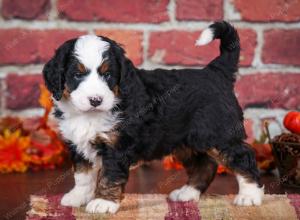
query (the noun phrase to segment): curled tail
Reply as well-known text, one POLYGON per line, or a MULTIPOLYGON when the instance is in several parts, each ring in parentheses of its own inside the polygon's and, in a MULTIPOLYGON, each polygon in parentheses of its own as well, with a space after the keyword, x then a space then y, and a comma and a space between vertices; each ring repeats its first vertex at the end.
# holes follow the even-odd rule
POLYGON ((240 53, 240 43, 239 36, 236 30, 232 25, 225 21, 220 22, 215 22, 202 32, 199 38, 196 42, 196 45, 199 46, 204 45, 209 43, 215 39, 220 39, 220 56, 213 60, 208 66, 209 67, 220 69, 231 76, 229 77, 235 79, 234 74, 238 68, 239 57, 240 53))

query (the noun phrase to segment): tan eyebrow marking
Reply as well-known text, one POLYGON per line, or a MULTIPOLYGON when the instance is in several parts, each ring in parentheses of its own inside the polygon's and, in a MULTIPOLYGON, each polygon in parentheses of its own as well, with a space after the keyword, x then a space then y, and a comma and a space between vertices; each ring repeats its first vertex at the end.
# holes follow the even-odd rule
POLYGON ((82 73, 86 73, 86 69, 84 65, 80 63, 78 65, 79 72, 82 73))
POLYGON ((100 74, 104 74, 109 68, 109 63, 108 62, 104 62, 98 69, 98 71, 100 74))
POLYGON ((119 86, 115 86, 113 89, 113 91, 115 95, 115 96, 119 96, 120 92, 119 86))

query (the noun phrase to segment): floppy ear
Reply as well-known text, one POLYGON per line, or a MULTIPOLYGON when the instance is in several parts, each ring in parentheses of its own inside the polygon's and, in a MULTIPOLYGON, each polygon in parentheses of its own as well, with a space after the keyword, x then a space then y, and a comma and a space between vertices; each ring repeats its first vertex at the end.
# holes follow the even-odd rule
POLYGON ((136 76, 135 72, 134 74, 135 68, 132 62, 125 56, 125 52, 123 48, 118 44, 114 42, 112 45, 114 56, 116 57, 117 63, 120 69, 120 79, 119 84, 120 88, 124 87, 127 84, 128 87, 129 83, 133 81, 136 76))
POLYGON ((133 70, 134 69, 134 65, 132 63, 125 55, 125 50, 121 47, 123 46, 119 44, 115 41, 108 38, 104 36, 98 36, 101 38, 106 41, 110 43, 110 47, 109 52, 110 56, 115 57, 117 63, 116 63, 120 69, 120 75, 119 84, 128 78, 128 75, 131 69, 133 70))
POLYGON ((61 99, 63 94, 65 81, 65 72, 67 71, 69 60, 71 57, 76 39, 72 39, 67 41, 56 50, 54 57, 47 63, 46 64, 43 69, 43 75, 45 83, 48 89, 53 95, 53 96, 57 101, 61 99))
POLYGON ((128 73, 131 63, 131 61, 125 56, 125 52, 123 48, 119 45, 114 45, 114 53, 117 59, 117 62, 119 66, 120 70, 120 83, 122 83, 127 78, 129 73, 128 73))

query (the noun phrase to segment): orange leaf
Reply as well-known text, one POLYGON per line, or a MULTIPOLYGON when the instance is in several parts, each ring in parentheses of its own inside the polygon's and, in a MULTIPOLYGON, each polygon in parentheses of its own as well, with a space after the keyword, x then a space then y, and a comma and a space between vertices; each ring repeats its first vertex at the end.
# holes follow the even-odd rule
POLYGON ((166 156, 163 161, 163 165, 166 170, 174 169, 179 170, 183 168, 182 164, 173 156, 171 155, 167 156, 166 156))
POLYGON ((30 145, 30 138, 27 136, 23 136, 21 135, 21 131, 19 130, 12 132, 8 129, 4 130, 3 135, 0 135, 0 172, 5 173, 15 171, 19 172, 23 172, 27 170, 29 157, 26 153, 26 147, 27 149, 30 145))
POLYGON ((46 89, 45 85, 41 84, 40 87, 40 91, 41 91, 39 99, 39 102, 42 107, 45 108, 46 111, 50 111, 53 105, 52 98, 51 100, 51 95, 47 88, 46 89))
POLYGON ((226 173, 227 170, 224 166, 220 165, 219 164, 217 171, 218 174, 226 173))

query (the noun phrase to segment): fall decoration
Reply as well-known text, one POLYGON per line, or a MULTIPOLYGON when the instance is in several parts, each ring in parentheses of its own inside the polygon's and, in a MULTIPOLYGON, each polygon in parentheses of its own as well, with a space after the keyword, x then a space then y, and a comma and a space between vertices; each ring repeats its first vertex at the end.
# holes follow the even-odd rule
POLYGON ((257 165, 261 170, 268 171, 275 169, 275 164, 271 146, 268 142, 268 137, 266 133, 266 132, 263 131, 259 139, 254 141, 251 145, 253 148, 256 154, 256 157, 257 165))
POLYGON ((218 165, 217 174, 223 174, 230 173, 230 170, 226 168, 226 167, 222 165, 218 165))
POLYGON ((30 145, 30 140, 29 136, 21 136, 21 130, 11 131, 7 129, 6 129, 0 137, 0 171, 5 173, 8 172, 16 171, 18 172, 22 172, 26 171, 28 167, 27 164, 30 160, 28 155, 26 154, 26 150, 30 145))
POLYGON ((280 175, 280 183, 284 184, 289 186, 300 187, 300 135, 289 133, 290 134, 284 133, 274 137, 271 141, 272 146, 275 159, 280 175))
POLYGON ((52 106, 52 102, 48 91, 42 84, 40 87, 41 93, 39 101, 40 105, 46 110, 42 117, 22 119, 18 117, 5 117, 0 119, 0 173, 19 172, 24 172, 28 170, 52 169, 62 164, 65 158, 65 148, 62 142, 53 128, 49 126, 48 119, 52 106))
POLYGON ((170 155, 165 157, 164 157, 163 161, 163 165, 164 169, 169 170, 174 169, 178 170, 183 169, 183 165, 172 155, 170 155))
MULTIPOLYGON (((164 157, 163 162, 163 166, 165 170, 170 170, 172 169, 179 170, 183 169, 183 166, 180 161, 177 160, 173 155, 169 155, 169 156, 164 157)), ((221 165, 219 165, 217 171, 218 174, 228 173, 228 169, 221 165)))
POLYGON ((300 112, 292 111, 287 114, 284 119, 284 122, 283 122, 286 129, 287 129, 291 132, 296 134, 300 134, 300 112))

